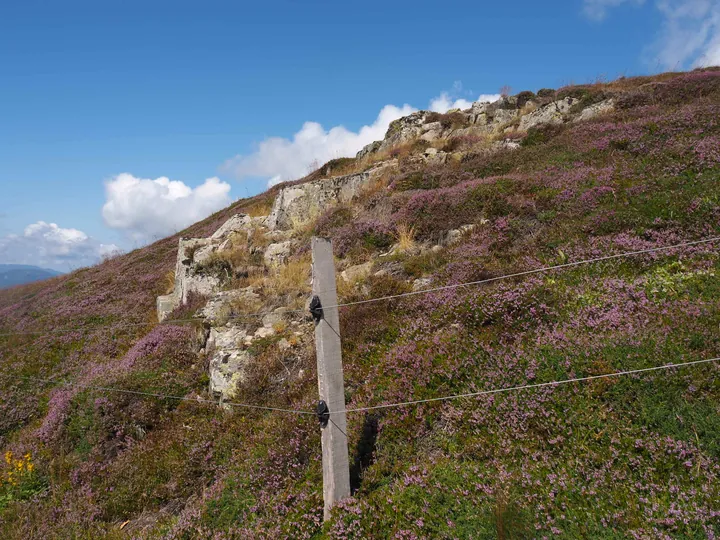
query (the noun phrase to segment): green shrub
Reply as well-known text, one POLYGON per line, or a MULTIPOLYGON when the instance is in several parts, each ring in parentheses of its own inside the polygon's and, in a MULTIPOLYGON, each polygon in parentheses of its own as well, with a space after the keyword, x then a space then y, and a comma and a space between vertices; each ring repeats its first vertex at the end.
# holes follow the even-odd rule
POLYGON ((517 100, 517 104, 518 108, 522 108, 527 102, 532 100, 536 97, 534 93, 530 91, 523 91, 516 95, 517 100))

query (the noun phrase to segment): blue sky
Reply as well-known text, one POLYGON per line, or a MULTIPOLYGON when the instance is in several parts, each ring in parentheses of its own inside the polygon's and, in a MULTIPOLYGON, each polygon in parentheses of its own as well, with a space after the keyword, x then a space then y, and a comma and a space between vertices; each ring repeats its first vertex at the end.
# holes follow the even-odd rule
POLYGON ((37 264, 64 270, 88 263, 115 247, 125 250, 173 232, 240 197, 263 191, 269 182, 303 175, 313 162, 354 153, 361 144, 380 137, 390 119, 414 109, 447 107, 460 98, 469 102, 509 84, 514 92, 615 77, 720 63, 720 0, 580 0, 560 2, 432 2, 416 1, 310 2, 165 2, 37 2, 5 2, 0 9, 0 262, 37 264))

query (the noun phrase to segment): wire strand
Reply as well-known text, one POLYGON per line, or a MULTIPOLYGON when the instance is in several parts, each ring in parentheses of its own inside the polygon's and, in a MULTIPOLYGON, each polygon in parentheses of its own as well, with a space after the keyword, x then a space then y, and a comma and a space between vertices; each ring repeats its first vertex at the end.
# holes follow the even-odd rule
POLYGON ((234 407, 288 413, 303 415, 315 415, 315 412, 296 409, 289 409, 224 401, 223 402, 199 398, 195 398, 184 396, 177 396, 115 388, 111 387, 97 386, 78 383, 56 379, 47 379, 35 377, 1 374, 0 377, 33 381, 48 384, 57 384, 70 387, 76 387, 86 389, 127 394, 149 397, 204 403, 216 405, 226 405, 234 407))
POLYGON ((323 309, 337 308, 383 301, 452 289, 488 283, 500 280, 540 273, 570 267, 626 257, 642 254, 650 253, 718 241, 720 237, 713 237, 711 238, 667 246, 622 253, 567 263, 503 275, 465 283, 441 286, 433 288, 364 300, 333 305, 325 307, 323 309))
MULTIPOLYGON (((535 274, 576 266, 637 255, 664 251, 719 241, 720 236, 676 244, 616 254, 534 269, 464 283, 448 285, 404 293, 326 306, 322 309, 331 309, 371 303, 419 295, 488 283, 511 278, 535 274)), ((85 327, 78 327, 71 329, 58 329, 49 331, 0 333, 0 337, 8 337, 16 335, 49 335, 55 333, 68 333, 85 330, 85 327)), ((202 316, 185 319, 168 320, 156 324, 185 324, 206 321, 202 316)), ((257 312, 230 316, 228 320, 240 320, 266 316, 270 312, 257 312)), ((134 324, 116 326, 113 330, 150 325, 155 323, 137 323, 134 324)), ((283 314, 307 313, 307 309, 287 309, 283 314)))
POLYGON ((705 359, 675 364, 666 364, 661 366, 657 366, 584 377, 542 383, 514 386, 476 392, 418 400, 364 407, 354 408, 347 408, 340 411, 330 412, 330 414, 341 414, 408 406, 418 404, 480 396, 520 390, 545 387, 606 378, 624 375, 641 373, 708 363, 720 361, 720 356, 715 358, 705 359))

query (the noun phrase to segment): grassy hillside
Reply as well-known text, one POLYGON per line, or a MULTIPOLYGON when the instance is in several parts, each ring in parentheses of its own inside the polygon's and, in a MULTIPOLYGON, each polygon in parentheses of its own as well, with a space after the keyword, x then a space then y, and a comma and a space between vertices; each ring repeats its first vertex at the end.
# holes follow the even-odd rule
MULTIPOLYGON (((199 330, 191 324, 157 326, 154 313, 155 296, 164 293, 176 256, 177 236, 72 274, 0 292, 0 447, 6 459, 0 467, 0 537, 5 538, 526 538, 560 536, 570 538, 712 538, 720 534, 720 373, 716 364, 348 415, 354 496, 338 506, 330 523, 322 524, 322 479, 319 430, 316 418, 280 413, 220 409, 207 404, 101 391, 36 379, 51 379, 151 393, 207 398, 207 360, 195 353, 199 330)), ((459 283, 566 262, 720 235, 720 70, 707 70, 560 89, 590 103, 612 95, 616 112, 593 120, 529 130, 518 150, 487 151, 478 140, 447 141, 465 150, 461 159, 428 168, 413 160, 411 146, 397 151, 398 168, 352 207, 336 207, 294 233, 305 242, 313 233, 333 236, 341 266, 372 260, 380 274, 340 291, 347 302, 407 291, 415 278, 430 278, 433 284, 459 283), (475 223, 459 243, 436 250, 417 248, 434 244, 443 231, 475 223), (404 249, 379 257, 401 235, 404 249)), ((578 377, 720 356, 720 259, 716 242, 485 284, 341 310, 347 403, 351 408, 578 377)), ((283 370, 276 341, 268 340, 236 401, 311 410, 317 397, 313 351, 305 353, 300 377, 282 381, 273 375, 283 370)), ((206 237, 236 211, 263 212, 274 192, 238 203, 180 234, 206 237)), ((273 296, 271 280, 263 294, 273 296)))

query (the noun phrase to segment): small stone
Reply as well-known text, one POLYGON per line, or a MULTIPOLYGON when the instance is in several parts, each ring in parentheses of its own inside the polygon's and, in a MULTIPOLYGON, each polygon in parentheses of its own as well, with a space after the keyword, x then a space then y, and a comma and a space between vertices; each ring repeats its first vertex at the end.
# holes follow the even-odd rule
POLYGON ((276 333, 274 329, 273 328, 261 327, 255 332, 254 336, 257 338, 264 338, 269 337, 275 334, 276 333))
POLYGON ((413 281, 413 283, 412 287, 413 291, 419 291, 428 288, 432 281, 430 278, 418 278, 413 281))
POLYGON ((374 262, 370 261, 365 263, 357 265, 351 266, 341 273, 341 278, 346 282, 350 283, 355 282, 368 276, 372 269, 373 263, 374 262))
POLYGON ((284 319, 281 313, 274 312, 264 315, 262 319, 263 327, 268 328, 273 328, 284 319))

